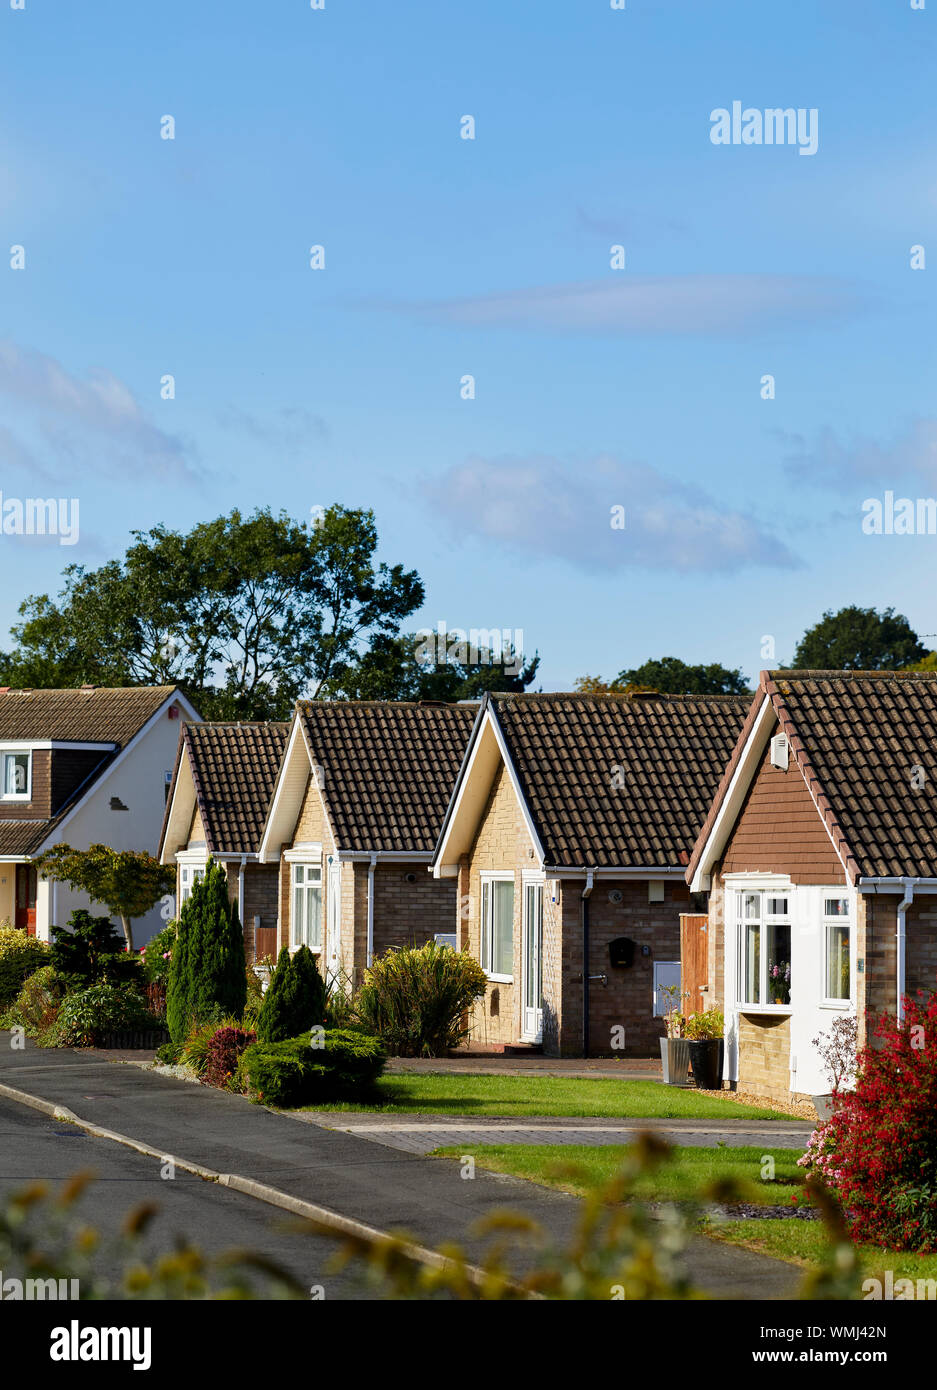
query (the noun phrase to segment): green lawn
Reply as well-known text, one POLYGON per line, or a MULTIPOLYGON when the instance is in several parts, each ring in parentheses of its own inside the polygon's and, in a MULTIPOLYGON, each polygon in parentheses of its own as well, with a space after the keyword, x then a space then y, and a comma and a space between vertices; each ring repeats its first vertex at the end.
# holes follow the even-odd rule
POLYGON ((376 1083, 374 1103, 303 1107, 320 1111, 429 1113, 456 1116, 545 1116, 635 1118, 741 1118, 767 1120, 785 1119, 775 1111, 752 1107, 675 1088, 654 1081, 477 1075, 458 1073, 416 1073, 385 1076, 376 1083))
MULTIPOLYGON (((809 1266, 819 1262, 826 1243, 824 1228, 819 1222, 765 1219, 726 1223, 713 1227, 709 1233, 717 1239, 795 1263, 809 1266)), ((892 1270, 894 1278, 918 1278, 937 1279, 937 1254, 917 1254, 891 1251, 872 1246, 860 1246, 859 1253, 863 1274, 884 1279, 884 1270, 892 1270)))
MULTIPOLYGON (((681 1147, 672 1148, 670 1158, 655 1170, 638 1176, 632 1189, 636 1198, 649 1201, 687 1201, 699 1198, 702 1191, 717 1179, 728 1179, 740 1185, 739 1199, 760 1205, 784 1205, 803 1185, 803 1172, 797 1168, 798 1151, 760 1147, 681 1147), (775 1181, 764 1181, 761 1176, 764 1160, 769 1154, 774 1160, 775 1181)), ((479 1166, 535 1181, 581 1196, 610 1183, 631 1151, 630 1146, 542 1145, 495 1144, 472 1148, 472 1155, 479 1166)), ((464 1145, 437 1149, 434 1156, 458 1157, 467 1152, 464 1145)))

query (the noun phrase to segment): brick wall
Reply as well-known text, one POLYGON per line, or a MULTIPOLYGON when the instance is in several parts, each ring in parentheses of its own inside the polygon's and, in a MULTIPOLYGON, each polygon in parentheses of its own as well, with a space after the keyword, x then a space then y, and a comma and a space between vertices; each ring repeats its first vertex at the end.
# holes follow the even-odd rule
POLYGON ((790 1094, 790 1020, 788 1016, 774 1017, 763 1015, 756 1018, 742 1014, 739 1018, 739 1089, 756 1095, 785 1097, 790 1094))

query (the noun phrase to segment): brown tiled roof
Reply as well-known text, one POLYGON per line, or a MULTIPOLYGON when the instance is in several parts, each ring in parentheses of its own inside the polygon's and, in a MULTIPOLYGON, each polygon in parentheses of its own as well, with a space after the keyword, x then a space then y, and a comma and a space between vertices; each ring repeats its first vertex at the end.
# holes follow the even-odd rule
POLYGON ((553 694, 490 696, 490 705, 501 729, 548 865, 571 867, 678 867, 686 862, 750 703, 748 697, 706 696, 553 694))
POLYGON ((289 734, 290 724, 286 722, 207 723, 185 724, 183 736, 189 759, 208 850, 214 853, 255 853, 259 846, 272 792, 289 734))
POLYGON ((688 878, 698 864, 764 698, 770 698, 778 720, 852 882, 859 877, 937 877, 937 818, 932 797, 937 781, 937 672, 871 672, 779 670, 762 672, 758 693, 693 852, 688 878))
POLYGON ((777 671, 767 674, 764 685, 834 840, 841 836, 841 851, 863 877, 937 877, 937 813, 933 800, 937 782, 937 672, 867 672, 777 671))
POLYGON ((323 796, 338 849, 349 852, 388 851, 430 853, 434 848, 469 739, 478 706, 470 705, 397 702, 309 701, 297 705, 312 758, 323 770, 323 796))
POLYGON ((110 743, 123 747, 174 692, 176 686, 160 686, 115 688, 107 687, 60 689, 13 689, 0 692, 0 740, 45 740, 110 743))
POLYGON ((0 855, 32 855, 63 816, 59 815, 53 818, 41 820, 9 819, 0 819, 0 855))

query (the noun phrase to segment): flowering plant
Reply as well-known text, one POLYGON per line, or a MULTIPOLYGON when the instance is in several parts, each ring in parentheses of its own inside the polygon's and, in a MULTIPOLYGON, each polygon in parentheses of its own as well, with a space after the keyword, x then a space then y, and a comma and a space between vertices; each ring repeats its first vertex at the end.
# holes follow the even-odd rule
POLYGON ((770 963, 768 972, 770 989, 775 1002, 786 1004, 790 1003, 790 991, 791 969, 790 962, 770 963))

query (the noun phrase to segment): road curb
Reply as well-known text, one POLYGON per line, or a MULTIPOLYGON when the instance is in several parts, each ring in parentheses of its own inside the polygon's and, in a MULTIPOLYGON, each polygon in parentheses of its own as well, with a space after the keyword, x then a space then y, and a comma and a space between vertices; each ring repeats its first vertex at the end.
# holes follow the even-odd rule
MULTIPOLYGON (((437 1271, 457 1270, 471 1283, 478 1286, 488 1281, 488 1275, 479 1267, 468 1264, 462 1265, 432 1249, 256 1181, 237 1174, 222 1174, 189 1160, 166 1153, 143 1142, 84 1120, 69 1109, 0 1083, 0 1097, 27 1106, 55 1119, 72 1124, 91 1136, 116 1143, 163 1163, 170 1162, 175 1166, 198 1177, 302 1217, 324 1230, 359 1240, 394 1242, 404 1257, 437 1271)), ((539 1295, 523 1291, 528 1298, 539 1299, 539 1295)), ((520 1291, 516 1285, 508 1284, 516 1292, 520 1291)))

